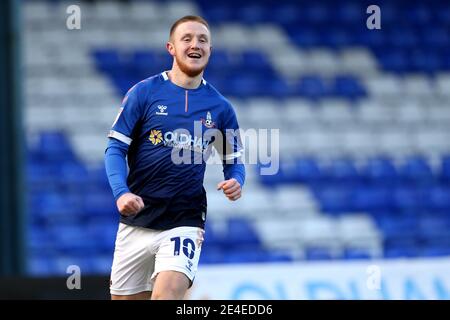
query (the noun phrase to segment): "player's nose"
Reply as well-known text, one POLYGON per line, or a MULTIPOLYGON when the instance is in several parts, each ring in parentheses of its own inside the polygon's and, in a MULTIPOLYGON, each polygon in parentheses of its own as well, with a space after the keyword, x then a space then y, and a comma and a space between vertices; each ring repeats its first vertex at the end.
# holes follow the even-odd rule
POLYGON ((191 49, 194 50, 199 50, 199 42, 198 40, 194 38, 191 42, 191 49))

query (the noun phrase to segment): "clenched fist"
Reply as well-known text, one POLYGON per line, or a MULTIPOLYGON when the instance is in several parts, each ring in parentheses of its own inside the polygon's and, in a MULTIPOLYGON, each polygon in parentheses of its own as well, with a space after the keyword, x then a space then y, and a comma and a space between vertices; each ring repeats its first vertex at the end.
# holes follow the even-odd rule
POLYGON ((240 198, 241 196, 241 186, 237 180, 233 178, 228 180, 223 181, 218 184, 217 189, 218 190, 222 189, 225 195, 229 200, 234 201, 240 198))
POLYGON ((129 216, 135 214, 136 214, 143 209, 145 205, 144 204, 143 199, 139 196, 132 193, 126 193, 122 195, 121 195, 117 201, 116 203, 119 211, 122 215, 129 216))

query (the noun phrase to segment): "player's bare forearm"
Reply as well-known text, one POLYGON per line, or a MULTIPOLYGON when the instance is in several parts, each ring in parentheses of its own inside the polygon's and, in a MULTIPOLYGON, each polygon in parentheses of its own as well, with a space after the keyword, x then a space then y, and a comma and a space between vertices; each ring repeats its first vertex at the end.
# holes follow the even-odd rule
POLYGON ((144 204, 143 199, 139 196, 129 192, 130 193, 126 193, 119 197, 116 203, 118 209, 121 214, 127 216, 131 215, 136 214, 144 208, 144 204))
POLYGON ((235 201, 241 197, 241 186, 239 182, 234 178, 231 178, 231 179, 220 182, 217 187, 217 190, 223 190, 223 192, 228 199, 232 201, 235 201))

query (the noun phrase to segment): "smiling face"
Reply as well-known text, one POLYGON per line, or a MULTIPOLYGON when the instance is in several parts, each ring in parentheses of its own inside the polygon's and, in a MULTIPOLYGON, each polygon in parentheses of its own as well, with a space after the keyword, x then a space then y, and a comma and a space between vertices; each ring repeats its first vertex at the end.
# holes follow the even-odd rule
POLYGON ((175 58, 175 63, 182 72, 191 77, 194 77, 202 73, 208 62, 211 52, 210 32, 204 24, 196 21, 187 21, 178 25, 174 31, 167 45, 168 52, 175 58))

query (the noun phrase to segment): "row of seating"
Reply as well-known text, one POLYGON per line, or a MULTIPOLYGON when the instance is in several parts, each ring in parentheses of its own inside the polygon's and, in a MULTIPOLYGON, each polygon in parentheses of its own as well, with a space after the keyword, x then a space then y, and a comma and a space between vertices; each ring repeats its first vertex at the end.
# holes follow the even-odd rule
MULTIPOLYGON (((234 61, 226 58, 227 54, 223 52, 215 52, 205 76, 225 94, 245 97, 256 96, 284 96, 299 95, 313 99, 321 97, 334 96, 349 98, 356 98, 365 96, 366 92, 362 84, 354 77, 350 75, 340 75, 330 81, 326 81, 315 75, 304 75, 299 79, 297 84, 292 85, 275 74, 267 58, 258 51, 243 51, 241 58, 237 57, 234 61)), ((131 86, 150 75, 155 74, 170 67, 172 58, 167 53, 137 52, 131 53, 131 59, 122 59, 122 55, 116 50, 110 50, 102 51, 98 50, 93 53, 98 69, 111 77, 122 95, 126 93, 131 86)))
POLYGON ((431 164, 424 156, 415 156, 404 159, 401 163, 397 163, 391 158, 384 156, 370 158, 363 162, 347 158, 335 159, 329 159, 325 161, 309 157, 303 157, 280 163, 280 169, 277 175, 265 176, 260 176, 265 182, 274 181, 285 178, 290 179, 284 182, 294 181, 301 182, 317 182, 324 181, 325 183, 336 181, 363 182, 379 182, 380 184, 405 183, 426 183, 428 184, 438 182, 447 183, 450 179, 450 157, 447 155, 442 157, 439 165, 431 164))

